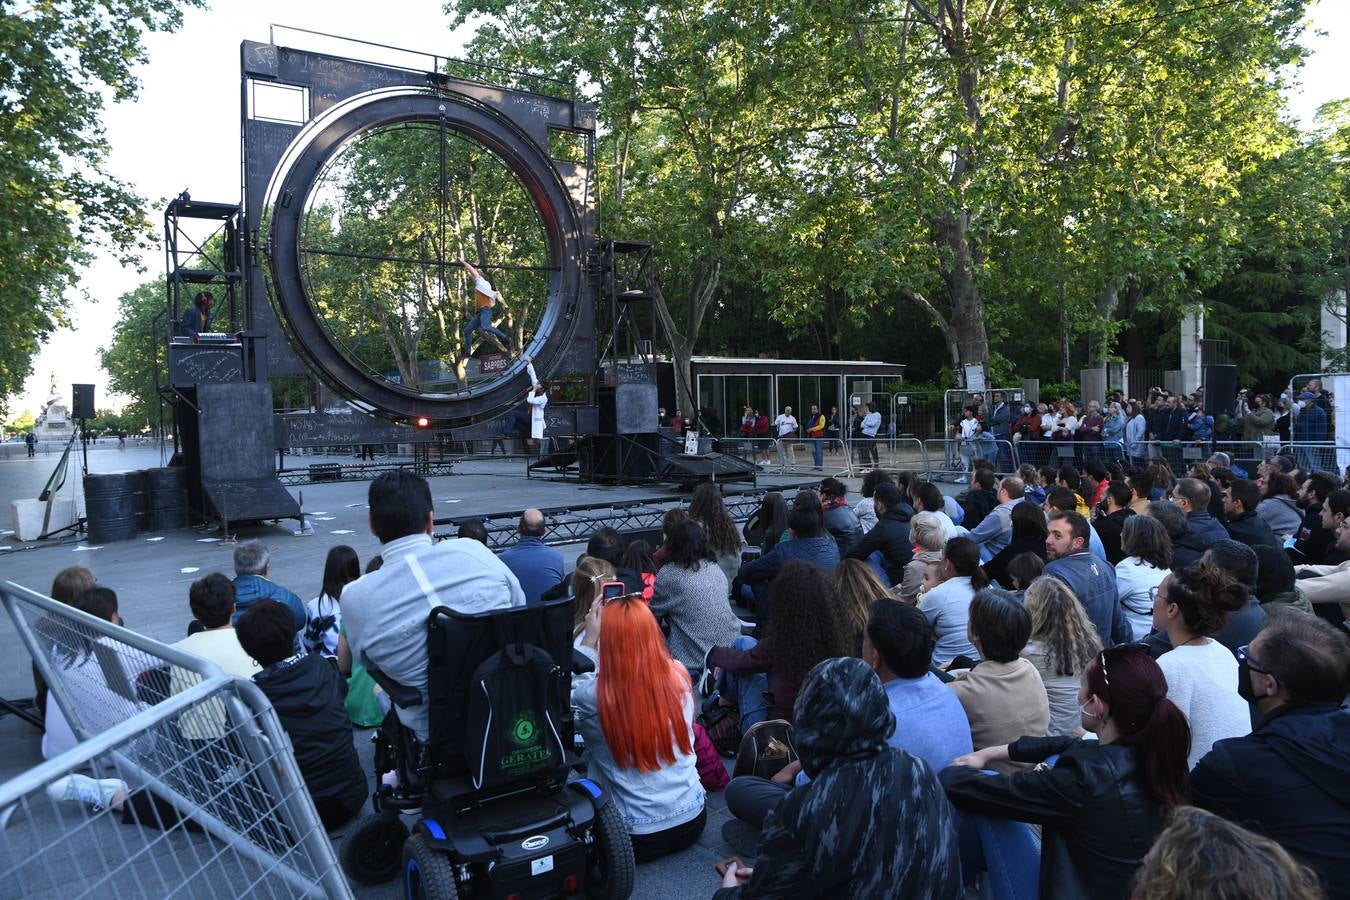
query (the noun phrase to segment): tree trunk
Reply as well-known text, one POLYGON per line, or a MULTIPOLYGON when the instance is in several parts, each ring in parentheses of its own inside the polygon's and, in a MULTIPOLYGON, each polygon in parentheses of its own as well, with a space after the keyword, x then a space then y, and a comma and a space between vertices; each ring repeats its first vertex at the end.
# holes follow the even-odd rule
POLYGON ((943 225, 944 237, 951 255, 951 267, 944 274, 952 300, 951 326, 957 347, 957 374, 962 375, 964 365, 979 364, 985 366, 986 378, 989 348, 983 313, 982 299, 975 281, 974 262, 969 236, 969 214, 964 211, 957 211, 948 215, 943 225))

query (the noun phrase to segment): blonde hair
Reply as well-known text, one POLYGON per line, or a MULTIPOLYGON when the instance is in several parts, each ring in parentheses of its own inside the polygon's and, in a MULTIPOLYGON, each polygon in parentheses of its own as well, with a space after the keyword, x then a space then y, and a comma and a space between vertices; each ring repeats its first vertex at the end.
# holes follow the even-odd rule
POLYGON ((574 626, 579 626, 583 624, 593 602, 599 594, 600 586, 606 581, 614 580, 615 570, 612 564, 600 558, 584 555, 578 559, 572 578, 574 626))
POLYGON ((910 523, 911 535, 914 544, 927 551, 940 551, 944 549, 946 541, 946 527, 934 512, 924 511, 913 516, 910 523))
POLYGON ((852 633, 860 635, 867 625, 873 601, 894 599, 889 590, 880 580, 867 563, 856 559, 844 559, 834 568, 833 579, 836 595, 840 603, 840 617, 852 633))
POLYGON ((1053 576, 1041 576, 1030 582, 1025 591, 1024 600, 1032 621, 1032 639, 1040 642, 1044 648, 1047 664, 1058 675, 1067 676, 1080 675, 1102 648, 1099 635, 1078 598, 1066 584, 1053 576))
POLYGON ((1137 900, 1223 900, 1260 897, 1264 900, 1318 900, 1325 897, 1315 872, 1295 861, 1278 843, 1196 807, 1180 806, 1175 809, 1167 827, 1161 832, 1135 876, 1132 895, 1137 900))

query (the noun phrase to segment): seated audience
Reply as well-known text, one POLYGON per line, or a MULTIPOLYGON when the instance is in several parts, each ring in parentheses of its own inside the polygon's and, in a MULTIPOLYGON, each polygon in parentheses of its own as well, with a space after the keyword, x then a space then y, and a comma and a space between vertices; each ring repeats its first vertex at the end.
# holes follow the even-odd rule
POLYGON ((1298 863, 1277 843, 1196 807, 1177 807, 1134 878, 1132 900, 1229 900, 1233 898, 1262 898, 1266 900, 1322 900, 1325 896, 1313 871, 1298 863))
POLYGON ((1031 552, 1026 552, 1015 557, 1008 565, 1008 579, 1012 586, 1011 590, 1015 596, 1022 596, 1028 586, 1043 573, 1045 562, 1041 556, 1031 552))
MULTIPOLYGON (((1350 618, 1350 558, 1336 565, 1311 565, 1301 564, 1295 566, 1298 588, 1320 614, 1324 614, 1318 607, 1329 607, 1332 614, 1339 613, 1342 619, 1350 618)), ((1342 523, 1336 534, 1336 550, 1350 557, 1350 524, 1342 523)))
POLYGON ((296 653, 290 611, 280 603, 263 599, 253 603, 236 624, 238 642, 246 653, 263 668, 251 677, 272 704, 290 741, 298 768, 325 829, 334 829, 357 817, 370 793, 354 744, 352 728, 344 703, 346 684, 336 668, 318 654, 296 653))
POLYGON ((967 536, 979 545, 982 562, 988 563, 1010 544, 1013 538, 1013 527, 1012 514, 1024 501, 1024 484, 1018 476, 1007 476, 998 483, 997 504, 982 518, 978 525, 971 527, 967 536))
POLYGON ((961 537, 947 541, 942 564, 943 581, 921 596, 919 607, 937 636, 932 662, 934 666, 944 667, 959 655, 978 658, 978 652, 970 640, 968 630, 969 607, 976 591, 988 586, 988 578, 979 566, 979 548, 967 538, 961 537))
POLYGON ((892 593, 881 581, 867 564, 861 561, 849 559, 841 562, 834 571, 832 578, 839 619, 850 655, 860 655, 865 629, 873 602, 880 600, 891 600, 892 593))
MULTIPOLYGON (((203 626, 202 630, 172 645, 214 663, 226 674, 246 678, 252 677, 259 669, 260 664, 243 649, 235 631, 237 604, 234 584, 223 574, 213 573, 192 583, 189 590, 189 607, 194 618, 203 626)), ((189 679, 179 684, 176 678, 172 680, 172 690, 176 693, 197 682, 198 678, 195 674, 182 672, 189 679)))
POLYGON ((1329 502, 1335 491, 1342 490, 1340 479, 1334 473, 1317 471, 1309 474, 1303 482, 1299 495, 1299 505, 1304 511, 1302 522, 1294 535, 1294 545, 1289 550, 1291 558, 1296 564, 1329 565, 1341 562, 1344 557, 1335 548, 1335 528, 1338 515, 1342 521, 1350 508, 1350 491, 1339 494, 1334 502, 1329 502))
MULTIPOLYGON (((1186 719, 1167 698, 1167 681, 1147 652, 1135 646, 1121 646, 1100 652, 1085 671, 1080 692, 1081 722, 1097 739, 1023 737, 1013 743, 974 751, 941 773, 941 780, 957 810, 1042 825, 1039 873, 1031 872, 1027 883, 1007 885, 993 895, 1079 898, 1128 898, 1130 880, 1164 824, 1167 812, 1184 802, 1187 790, 1186 751, 1191 737, 1186 719), (1057 763, 1010 776, 983 772, 997 762, 1040 763, 1058 753, 1057 763)), ((1021 882, 1026 859, 1000 859, 988 843, 983 852, 992 878, 1021 882)))
POLYGON ((1147 515, 1136 515, 1126 522, 1121 535, 1123 558, 1115 567, 1118 594, 1122 612, 1130 624, 1133 641, 1143 640, 1152 630, 1152 593, 1169 573, 1172 562, 1172 544, 1165 528, 1159 520, 1147 515))
POLYGON ((486 528, 482 520, 469 520, 459 524, 456 533, 456 537, 475 540, 487 547, 490 539, 486 528))
POLYGON ((1220 740, 1195 766, 1192 775, 1193 803, 1278 841, 1296 860, 1318 872, 1330 897, 1350 898, 1350 778, 1350 713, 1342 705, 1350 686, 1350 641, 1343 631, 1312 615, 1289 608, 1275 611, 1268 626, 1238 655, 1237 690, 1262 713, 1250 735, 1220 740))
POLYGON ((546 544, 544 540, 547 534, 546 519, 539 509, 527 509, 521 514, 517 527, 517 541, 497 556, 517 578, 528 604, 539 603, 544 594, 555 587, 564 580, 565 569, 562 555, 559 550, 546 544))
POLYGON ((1130 508, 1138 515, 1145 515, 1148 505, 1152 501, 1153 483, 1153 478, 1146 472, 1136 472, 1127 479, 1132 495, 1130 502, 1130 508))
POLYGON ((765 719, 793 719, 793 705, 806 672, 820 660, 853 653, 828 574, 807 562, 794 561, 785 566, 773 581, 769 597, 770 614, 760 640, 742 635, 711 649, 706 660, 717 677, 718 691, 724 702, 733 702, 739 711, 742 733, 765 719))
POLYGON ((1260 488, 1255 482, 1244 479, 1234 479, 1224 492, 1224 505, 1227 521, 1225 526, 1231 538, 1253 547, 1260 545, 1281 547, 1281 542, 1265 520, 1257 512, 1260 501, 1260 488))
MULTIPOLYGON (((981 661, 949 685, 962 704, 970 724, 972 744, 977 749, 1006 744, 1020 736, 1044 736, 1049 723, 1049 707, 1046 689, 1035 665, 1020 656, 1031 634, 1031 620, 1026 607, 998 588, 984 588, 976 594, 970 605, 969 634, 981 661)), ((1012 770, 1005 760, 994 764, 1001 770, 1012 770)))
POLYGON ((1230 615, 1247 604, 1247 589, 1216 568, 1202 563, 1169 575, 1157 589, 1154 604, 1154 628, 1166 633, 1172 647, 1157 660, 1167 680, 1169 698, 1183 711, 1191 727, 1192 741, 1187 763, 1190 769, 1209 751, 1215 741, 1248 734, 1252 725, 1247 704, 1237 693, 1238 664, 1227 647, 1208 636, 1221 631, 1230 615))
POLYGON ((995 491, 996 477, 991 469, 982 467, 975 470, 971 477, 971 486, 961 503, 964 512, 963 525, 972 530, 976 529, 999 502, 995 491))
POLYGON ((820 492, 825 528, 836 543, 841 555, 860 539, 864 532, 857 513, 847 503, 847 487, 836 478, 824 478, 820 485, 820 492))
MULTIPOLYGON (((788 524, 792 539, 778 543, 772 551, 741 567, 738 582, 750 589, 756 614, 767 615, 765 610, 770 583, 787 564, 793 561, 809 562, 831 573, 840 560, 837 544, 824 530, 820 511, 807 506, 796 506, 789 513, 788 524)), ((742 592, 742 599, 749 600, 742 592)))
POLYGON ((847 558, 866 560, 874 551, 880 551, 886 576, 892 585, 902 583, 905 567, 913 555, 909 523, 914 513, 913 509, 904 499, 898 487, 893 484, 884 483, 877 486, 873 499, 878 518, 877 524, 863 535, 843 556, 847 558))
POLYGON ((877 519, 873 500, 875 488, 881 483, 893 483, 891 477, 882 469, 875 468, 869 470, 864 474, 860 489, 862 497, 854 507, 854 511, 864 532, 871 530, 876 525, 877 519))
POLYGON ((1014 589, 1008 569, 1012 560, 1023 553, 1032 553, 1045 562, 1047 525, 1045 516, 1040 507, 1028 502, 1012 505, 1010 516, 1011 532, 1011 541, 983 565, 984 569, 989 578, 1009 590, 1014 589))
MULTIPOLYGON (((376 692, 376 685, 373 678, 363 666, 353 660, 345 626, 340 626, 336 661, 338 670, 347 680, 347 694, 345 703, 349 717, 355 726, 366 728, 378 726, 383 722, 385 715, 376 692)), ((382 555, 376 554, 368 560, 365 570, 366 574, 379 570, 383 563, 382 555)), ((481 542, 486 546, 486 537, 481 542)))
POLYGON ((922 582, 924 568, 930 563, 940 562, 946 540, 945 529, 936 514, 921 511, 912 518, 910 524, 914 556, 905 568, 905 572, 900 584, 894 591, 896 598, 909 603, 916 602, 922 582))
POLYGON ((826 893, 839 898, 908 897, 953 900, 964 896, 953 815, 929 766, 918 758, 886 744, 896 725, 880 680, 862 660, 853 658, 822 661, 806 676, 796 707, 794 743, 810 782, 789 792, 766 819, 753 870, 732 862, 715 898, 784 898, 826 893))
MULTIPOLYGON (((1074 492, 1063 486, 1053 486, 1047 492, 1047 497, 1043 507, 1048 521, 1057 512, 1064 512, 1068 513, 1077 512, 1080 499, 1074 492)), ((1088 551, 1102 561, 1106 560, 1105 548, 1102 544, 1098 535, 1089 522, 1086 547, 1088 551)), ((1089 521, 1085 514, 1084 521, 1089 521)))
POLYGON ((1071 736, 1080 733, 1081 725, 1078 692, 1086 668, 1102 649, 1099 637, 1078 600, 1064 583, 1055 578, 1041 577, 1032 582, 1025 591, 1024 600, 1031 622, 1031 637, 1021 655, 1033 664, 1040 674, 1049 701, 1050 719, 1046 733, 1051 736, 1071 736))
POLYGON ((571 577, 571 592, 573 600, 573 638, 578 641, 583 634, 586 618, 594 601, 601 596, 602 584, 615 580, 615 571, 613 566, 605 560, 583 555, 577 561, 571 577))
POLYGON ((307 622, 305 606, 298 596, 284 587, 268 579, 270 568, 270 551, 260 540, 247 540, 239 544, 234 550, 233 563, 236 576, 233 583, 236 608, 235 620, 242 615, 249 605, 261 599, 270 599, 282 603, 291 611, 296 623, 295 631, 301 631, 307 622))
POLYGON ((648 542, 640 539, 636 539, 631 541, 625 549, 622 561, 623 567, 638 574, 643 586, 642 594, 644 599, 650 603, 654 595, 654 585, 657 568, 653 555, 653 548, 648 542))
MULTIPOLYGON (((440 604, 461 613, 478 613, 524 606, 525 597, 515 576, 489 549, 473 540, 458 539, 432 543, 433 505, 427 481, 404 468, 379 475, 368 489, 370 530, 381 542, 382 567, 345 586, 342 599, 344 625, 353 660, 427 696, 427 658, 426 625, 430 608, 440 604)), ((427 703, 412 708, 396 707, 398 719, 422 742, 428 739, 427 703)))
MULTIPOLYGON (((72 607, 81 592, 95 586, 96 582, 90 570, 81 566, 72 566, 61 570, 53 579, 50 595, 52 599, 72 607)), ((46 708, 47 687, 35 662, 30 665, 35 688, 34 701, 34 712, 40 717, 44 717, 46 708)), ((43 635, 56 626, 45 617, 34 623, 34 630, 43 635)))
POLYGON ((1222 524, 1209 513, 1208 508, 1211 492, 1206 483, 1194 478, 1182 478, 1177 481, 1171 493, 1171 499, 1180 508, 1186 519, 1187 531, 1180 545, 1194 549, 1201 553, 1217 540, 1227 539, 1228 535, 1222 524))
POLYGON ((1299 487, 1297 482, 1286 473, 1276 471, 1266 476, 1261 488, 1261 498, 1257 507, 1257 514, 1270 528, 1275 535, 1282 540, 1297 535, 1303 520, 1303 512, 1299 504, 1299 487))
POLYGON ((1193 539, 1188 538, 1188 529, 1185 515, 1178 504, 1168 500, 1160 500, 1150 502, 1146 515, 1159 521, 1165 529, 1172 547, 1172 568, 1179 569, 1197 563, 1203 554, 1203 550, 1197 546, 1193 539))
POLYGON ((1103 559, 1088 551, 1088 539, 1091 529, 1086 519, 1074 512, 1057 511, 1051 515, 1046 542, 1048 561, 1043 574, 1060 579, 1071 589, 1091 619, 1104 647, 1132 640, 1132 630, 1122 611, 1114 571, 1103 559))
POLYGON ((1102 543, 1106 560, 1113 566, 1125 558, 1121 545, 1121 538, 1125 522, 1136 514, 1129 506, 1131 494, 1130 488, 1123 482, 1103 482, 1105 493, 1104 506, 1093 508, 1103 510, 1103 514, 1098 514, 1092 523, 1102 543))
POLYGON ((697 840, 706 824, 705 793, 699 779, 692 726, 695 704, 689 673, 666 650, 658 624, 646 602, 623 598, 603 604, 591 604, 579 650, 597 663, 594 672, 576 676, 571 689, 577 728, 629 831, 636 860, 642 863, 686 848, 697 840))
POLYGON ((358 557, 354 549, 345 544, 330 548, 326 558, 321 594, 306 605, 307 622, 301 637, 301 645, 306 652, 319 654, 332 659, 336 659, 341 630, 340 596, 344 586, 360 577, 361 573, 358 557))
POLYGON ((936 515, 942 524, 946 540, 966 534, 966 528, 959 524, 964 515, 958 504, 955 509, 962 514, 959 518, 953 518, 946 502, 955 500, 950 497, 944 496, 935 484, 914 478, 911 482, 909 490, 901 495, 910 499, 912 507, 916 512, 928 512, 936 515))
POLYGON ((689 517, 702 526, 706 540, 726 578, 729 586, 734 580, 740 569, 742 541, 739 531, 726 509, 721 489, 716 483, 702 482, 695 488, 689 506, 689 517))
POLYGON ((1282 606, 1288 606, 1310 613, 1314 612, 1313 607, 1298 585, 1293 565, 1282 547, 1271 547, 1257 544, 1253 549, 1258 559, 1256 595, 1262 607, 1269 615, 1282 606))
POLYGON ((769 553, 787 530, 787 504, 781 492, 771 491, 765 494, 759 509, 747 522, 742 532, 748 545, 759 547, 764 554, 769 553))
POLYGON ((706 655, 712 647, 729 645, 740 633, 740 623, 728 602, 728 585, 699 524, 690 518, 674 526, 667 543, 667 560, 656 576, 651 610, 656 616, 665 620, 669 628, 667 642, 671 655, 695 674, 701 672, 706 655))

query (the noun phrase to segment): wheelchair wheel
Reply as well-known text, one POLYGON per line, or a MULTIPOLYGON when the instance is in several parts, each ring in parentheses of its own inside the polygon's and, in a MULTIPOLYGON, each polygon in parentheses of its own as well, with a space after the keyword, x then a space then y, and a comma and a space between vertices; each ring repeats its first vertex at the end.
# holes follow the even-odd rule
POLYGON ((341 865, 351 880, 362 885, 374 885, 390 881, 398 874, 401 862, 400 854, 409 830, 396 813, 368 813, 359 819, 345 837, 341 852, 341 865))
POLYGON ((587 896, 599 900, 623 900, 632 894, 635 876, 635 864, 632 846, 626 826, 615 803, 611 801, 600 810, 594 822, 594 840, 587 861, 585 888, 587 896))
POLYGON ((416 833, 406 841, 403 847, 403 862, 405 894, 409 900, 457 900, 459 895, 452 865, 446 854, 432 847, 424 835, 416 833))

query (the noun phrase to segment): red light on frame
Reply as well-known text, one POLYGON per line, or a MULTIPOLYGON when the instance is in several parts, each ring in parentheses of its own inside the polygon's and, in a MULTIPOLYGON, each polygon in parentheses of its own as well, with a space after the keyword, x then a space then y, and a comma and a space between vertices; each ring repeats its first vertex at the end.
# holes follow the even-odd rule
POLYGON ((428 427, 429 423, 429 419, 426 417, 419 417, 416 422, 418 428, 424 428, 428 427))

